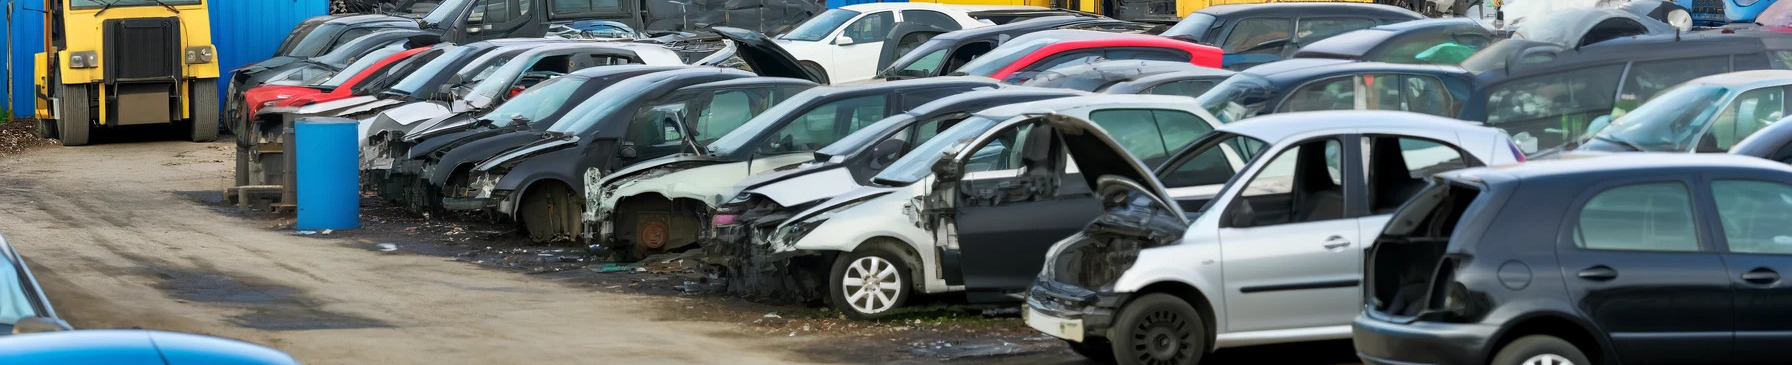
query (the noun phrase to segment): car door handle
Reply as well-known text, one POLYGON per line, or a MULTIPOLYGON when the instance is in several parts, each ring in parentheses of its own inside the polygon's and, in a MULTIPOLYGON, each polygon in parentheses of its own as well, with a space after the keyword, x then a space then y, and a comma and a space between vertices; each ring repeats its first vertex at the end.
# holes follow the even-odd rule
POLYGON ((1334 235, 1327 239, 1323 247, 1328 250, 1336 251, 1348 246, 1352 243, 1341 236, 1334 235))
POLYGON ((1779 281, 1781 278, 1779 274, 1773 270, 1766 268, 1757 268, 1741 275, 1741 279, 1746 282, 1757 284, 1771 284, 1779 281))
POLYGON ((1607 266, 1599 265, 1582 270, 1578 273, 1578 277, 1589 280, 1600 281, 1606 281, 1614 279, 1618 277, 1617 271, 1607 266))

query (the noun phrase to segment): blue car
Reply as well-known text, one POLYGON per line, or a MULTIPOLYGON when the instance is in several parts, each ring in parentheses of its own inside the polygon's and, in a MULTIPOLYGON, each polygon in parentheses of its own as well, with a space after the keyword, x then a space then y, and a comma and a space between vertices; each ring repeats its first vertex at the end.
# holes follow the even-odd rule
POLYGON ((300 364, 294 358, 275 349, 239 341, 191 334, 146 330, 83 330, 13 335, 0 339, 0 364, 97 364, 120 365, 273 365, 300 364))
POLYGON ((1774 0, 1723 0, 1721 5, 1727 21, 1734 23, 1754 23, 1757 17, 1761 14, 1776 1, 1774 0))

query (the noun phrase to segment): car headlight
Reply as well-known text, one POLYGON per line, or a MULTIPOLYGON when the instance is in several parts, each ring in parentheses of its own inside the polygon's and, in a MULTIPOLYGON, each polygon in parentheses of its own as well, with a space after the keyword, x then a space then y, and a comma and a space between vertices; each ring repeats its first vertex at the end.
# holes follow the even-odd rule
POLYGON ((214 60, 214 56, 212 48, 209 46, 198 46, 196 47, 189 47, 184 50, 185 60, 186 64, 198 64, 209 63, 214 60))
POLYGON ((69 67, 78 69, 85 68, 95 68, 99 67, 99 62, 96 51, 81 51, 77 52, 72 52, 69 57, 69 67))

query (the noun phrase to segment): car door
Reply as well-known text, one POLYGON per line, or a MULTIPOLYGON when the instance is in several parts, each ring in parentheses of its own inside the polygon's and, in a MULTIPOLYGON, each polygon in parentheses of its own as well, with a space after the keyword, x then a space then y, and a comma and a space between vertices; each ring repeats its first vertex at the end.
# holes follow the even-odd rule
POLYGON ((464 21, 465 43, 494 39, 527 36, 530 23, 538 23, 534 18, 538 12, 535 8, 535 1, 548 1, 546 0, 477 0, 464 21))
POLYGON ((1683 175, 1655 174, 1651 176, 1613 179, 1590 186, 1570 206, 1557 246, 1558 261, 1571 301, 1608 339, 1623 364, 1645 364, 1724 363, 1730 358, 1735 317, 1730 276, 1722 257, 1712 249, 1710 226, 1701 228, 1695 217, 1711 213, 1695 208, 1692 191, 1693 180, 1683 175))
POLYGON ((1199 214, 1207 209, 1209 204, 1246 164, 1263 152, 1268 146, 1265 142, 1248 136, 1225 133, 1210 134, 1196 141, 1190 148, 1180 151, 1166 163, 1156 169, 1157 178, 1163 183, 1169 198, 1190 214, 1199 214))
POLYGON ((1350 215, 1351 197, 1363 194, 1360 176, 1360 149, 1355 136, 1333 135, 1290 143, 1264 160, 1252 162, 1254 172, 1225 193, 1232 196, 1221 215, 1218 236, 1224 261, 1222 269, 1228 332, 1240 332, 1337 326, 1353 317, 1361 309, 1351 303, 1361 302, 1359 222, 1350 215))
POLYGON ((959 256, 958 264, 966 290, 987 293, 1017 292, 1028 287, 1042 266, 1046 250, 1055 242, 1074 233, 1100 213, 1100 208, 1088 185, 1068 162, 1068 156, 1048 126, 1029 123, 997 132, 997 137, 955 162, 961 165, 964 173, 957 183, 956 212, 952 222, 956 228, 959 256))
POLYGON ((1737 363, 1772 363, 1785 361, 1785 345, 1792 342, 1792 291, 1792 283, 1785 280, 1787 275, 1792 275, 1792 226, 1785 223, 1792 220, 1792 187, 1783 176, 1776 181, 1763 176, 1727 174, 1707 177, 1706 184, 1711 194, 1716 222, 1709 225, 1721 231, 1723 258, 1734 293, 1735 342, 1733 354, 1737 363))
POLYGON ((829 80, 836 82, 848 82, 872 78, 878 70, 875 69, 883 47, 883 40, 893 29, 897 20, 894 11, 879 11, 865 14, 842 28, 837 36, 828 40, 834 45, 832 63, 826 66, 829 80))

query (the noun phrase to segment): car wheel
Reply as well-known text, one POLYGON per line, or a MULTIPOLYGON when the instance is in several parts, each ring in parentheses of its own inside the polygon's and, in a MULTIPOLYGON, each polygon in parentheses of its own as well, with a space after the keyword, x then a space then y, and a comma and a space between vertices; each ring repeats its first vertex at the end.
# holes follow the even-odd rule
POLYGON ((1126 305, 1117 316, 1108 338, 1117 363, 1122 364, 1175 365, 1189 365, 1198 364, 1206 351, 1206 328, 1199 313, 1188 303, 1176 297, 1166 294, 1157 293, 1143 296, 1126 305))
POLYGON ((565 186, 555 183, 530 190, 521 201, 517 217, 528 233, 533 242, 550 242, 560 240, 576 239, 583 227, 580 221, 582 210, 573 192, 565 186))
POLYGON ((830 300, 833 307, 851 319, 874 319, 884 317, 907 300, 913 287, 908 268, 898 256, 883 250, 868 250, 839 256, 831 271, 829 283, 830 300))
POLYGON ((1115 360, 1112 344, 1098 338, 1085 338, 1084 342, 1080 342, 1065 340, 1066 343, 1073 352, 1086 358, 1093 362, 1101 364, 1114 364, 1115 360))
POLYGON ((1491 365, 1587 365, 1591 364, 1588 358, 1574 345, 1557 337, 1545 335, 1530 335, 1518 339, 1501 348, 1492 361, 1491 365))

